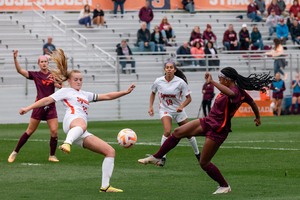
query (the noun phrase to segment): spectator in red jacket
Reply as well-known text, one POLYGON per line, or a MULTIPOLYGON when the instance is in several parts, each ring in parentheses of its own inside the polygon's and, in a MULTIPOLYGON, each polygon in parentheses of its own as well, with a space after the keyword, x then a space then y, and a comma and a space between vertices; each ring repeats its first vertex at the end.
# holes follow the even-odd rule
POLYGON ((159 28, 163 36, 163 39, 167 42, 169 38, 171 38, 173 42, 175 35, 175 33, 171 26, 168 22, 168 21, 167 17, 163 17, 159 28))
POLYGON ((145 5, 145 6, 140 9, 139 14, 139 19, 144 22, 146 22, 147 26, 147 29, 150 30, 150 23, 153 19, 154 16, 153 13, 152 9, 149 6, 150 4, 148 0, 146 0, 145 5))
POLYGON ((300 10, 300 6, 299 5, 298 0, 294 0, 293 3, 293 4, 290 8, 289 13, 294 13, 294 16, 297 16, 297 14, 300 10))
POLYGON ((254 4, 254 0, 250 0, 250 4, 248 5, 247 12, 247 17, 253 20, 251 21, 254 22, 260 22, 262 20, 261 13, 260 13, 258 5, 255 2, 254 4))
POLYGON ((203 38, 206 45, 208 41, 209 41, 215 44, 215 45, 218 50, 219 46, 217 40, 217 38, 215 34, 211 31, 211 25, 209 24, 207 24, 207 29, 204 31, 203 36, 203 38))
POLYGON ((237 35, 236 33, 233 29, 233 25, 231 24, 230 23, 229 28, 227 31, 225 31, 223 38, 223 44, 229 52, 231 46, 232 46, 237 50, 241 49, 240 48, 240 41, 239 43, 237 39, 237 35))
POLYGON ((200 42, 201 46, 204 46, 204 43, 202 38, 202 34, 200 32, 200 28, 199 26, 195 26, 192 32, 191 31, 191 35, 189 41, 189 42, 192 47, 195 43, 196 42, 200 42))
POLYGON ((282 18, 285 18, 281 15, 281 11, 282 12, 280 8, 277 4, 277 0, 272 0, 272 3, 269 5, 268 10, 268 17, 270 14, 272 9, 273 10, 274 8, 275 14, 276 15, 277 15, 282 18))

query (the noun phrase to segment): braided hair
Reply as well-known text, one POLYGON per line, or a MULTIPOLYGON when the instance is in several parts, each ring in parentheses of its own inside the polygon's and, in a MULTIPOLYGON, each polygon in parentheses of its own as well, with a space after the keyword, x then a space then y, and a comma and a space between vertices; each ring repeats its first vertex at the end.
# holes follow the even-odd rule
POLYGON ((173 65, 176 70, 177 71, 173 74, 176 76, 180 78, 186 82, 188 84, 187 78, 186 77, 182 71, 176 67, 175 63, 171 61, 169 61, 165 63, 165 68, 168 63, 174 64, 173 65))
POLYGON ((256 73, 251 74, 247 77, 245 77, 237 73, 237 72, 234 68, 230 67, 226 67, 221 70, 221 74, 222 73, 227 77, 236 82, 237 86, 242 89, 249 90, 256 90, 264 92, 267 90, 263 88, 266 87, 268 87, 269 84, 273 82, 273 76, 270 76, 270 72, 267 74, 254 74, 256 73))

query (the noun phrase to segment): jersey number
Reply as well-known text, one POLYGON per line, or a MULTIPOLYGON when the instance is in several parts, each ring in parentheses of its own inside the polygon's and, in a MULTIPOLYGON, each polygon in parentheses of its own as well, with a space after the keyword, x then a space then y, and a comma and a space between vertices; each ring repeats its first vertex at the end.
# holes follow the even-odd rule
POLYGON ((171 99, 167 99, 166 102, 168 106, 173 105, 173 103, 171 99))

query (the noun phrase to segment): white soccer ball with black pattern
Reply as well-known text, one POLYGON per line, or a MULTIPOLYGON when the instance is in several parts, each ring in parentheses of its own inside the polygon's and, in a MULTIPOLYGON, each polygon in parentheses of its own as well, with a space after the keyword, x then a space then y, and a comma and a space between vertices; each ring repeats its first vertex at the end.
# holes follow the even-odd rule
POLYGON ((137 136, 135 132, 133 130, 126 128, 127 129, 122 129, 118 134, 117 138, 118 142, 120 145, 121 146, 125 148, 129 148, 135 144, 137 140, 137 136))

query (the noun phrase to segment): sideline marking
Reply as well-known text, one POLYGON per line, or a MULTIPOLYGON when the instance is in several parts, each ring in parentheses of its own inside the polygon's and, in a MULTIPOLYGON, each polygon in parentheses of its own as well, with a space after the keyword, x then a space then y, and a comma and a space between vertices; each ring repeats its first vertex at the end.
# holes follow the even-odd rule
POLYGON ((25 165, 34 166, 40 165, 42 164, 32 163, 21 163, 21 165, 25 165))
MULTIPOLYGON (((227 146, 221 145, 220 148, 235 149, 245 149, 264 150, 270 150, 289 151, 300 151, 300 149, 292 148, 282 148, 256 147, 252 147, 234 146, 227 146)), ((283 140, 278 141, 272 140, 260 140, 256 141, 225 141, 224 144, 229 143, 233 144, 236 143, 274 143, 278 142, 283 143, 293 143, 300 142, 300 141, 281 141, 283 140)), ((159 143, 146 143, 140 142, 142 143, 137 143, 134 145, 156 146, 161 146, 161 144, 159 143)), ((27 141, 42 142, 49 142, 49 140, 34 139, 30 139, 27 141)), ((19 139, 10 139, 0 138, 0 140, 11 141, 19 141, 19 139)), ((187 143, 180 143, 176 146, 191 146, 187 143)), ((106 142, 109 144, 119 144, 116 142, 106 142)), ((200 145, 199 144, 199 143, 204 144, 203 142, 197 142, 199 147, 204 147, 200 145)), ((63 142, 63 140, 58 140, 58 142, 63 142)))

